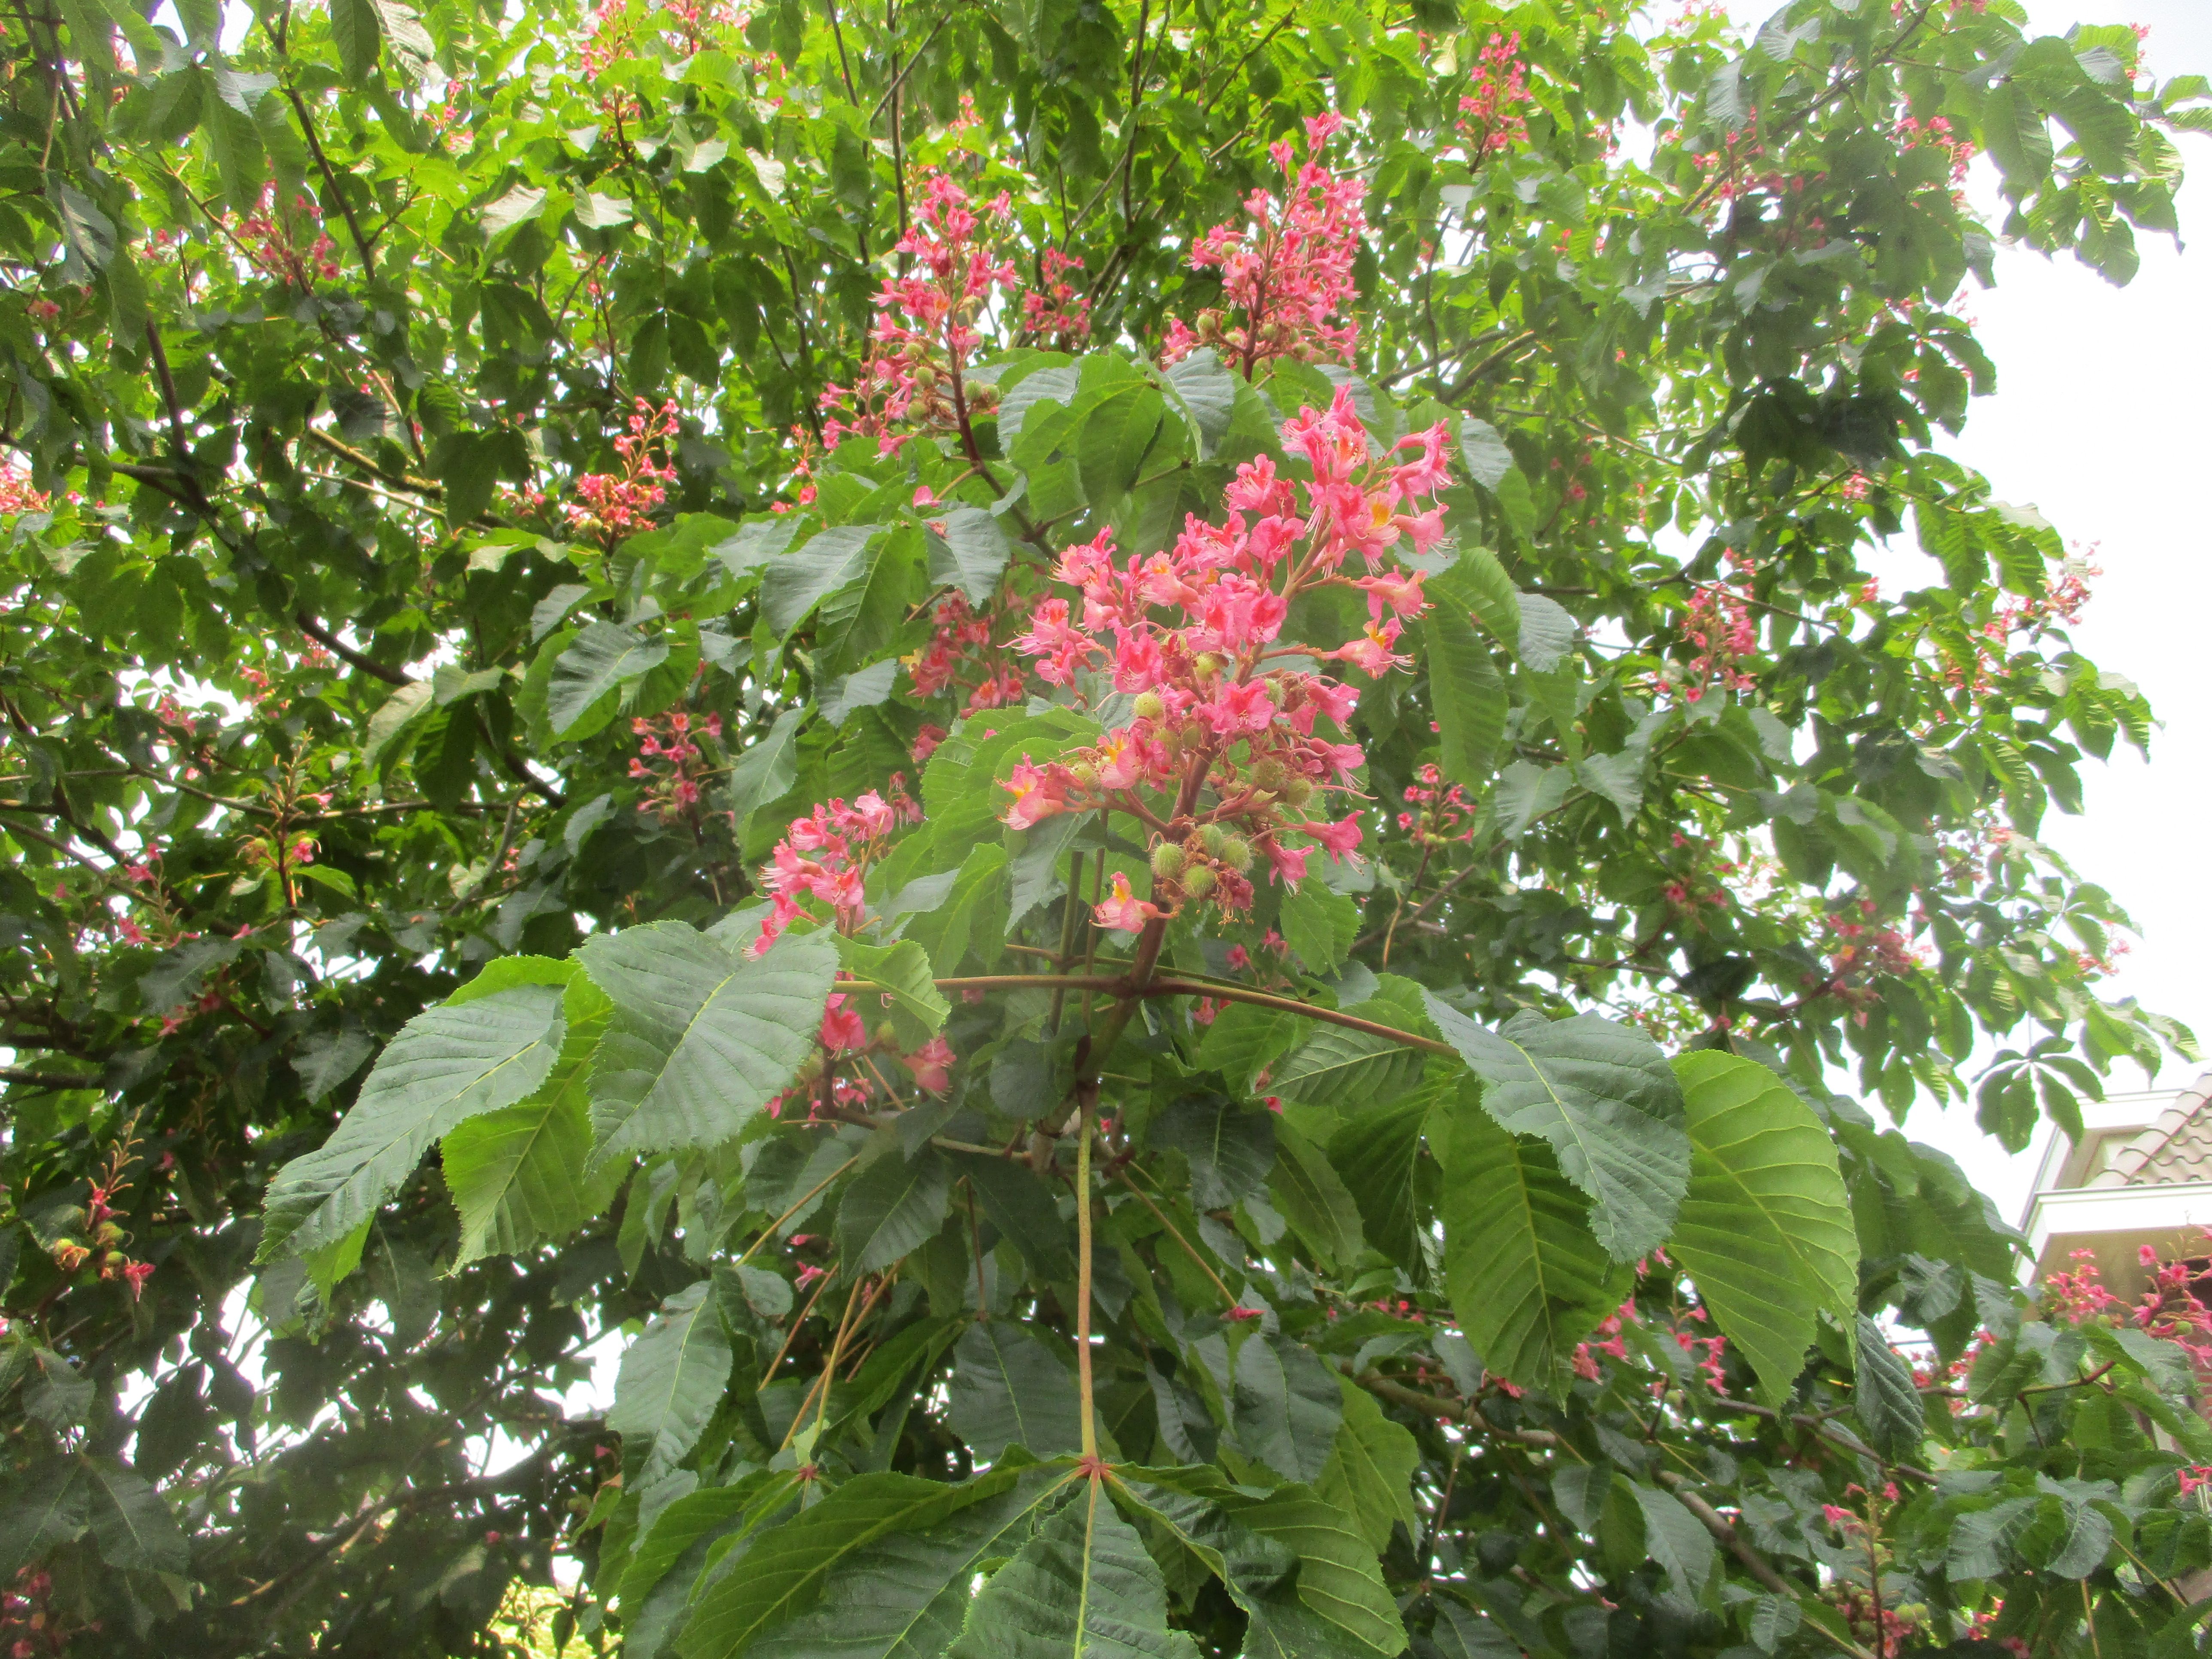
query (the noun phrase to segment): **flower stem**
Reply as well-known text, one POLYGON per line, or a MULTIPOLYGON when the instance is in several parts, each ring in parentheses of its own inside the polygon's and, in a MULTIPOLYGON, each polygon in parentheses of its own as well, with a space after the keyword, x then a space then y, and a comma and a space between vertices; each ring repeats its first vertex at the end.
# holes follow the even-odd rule
POLYGON ((1091 1326, 1092 1289, 1093 1232, 1091 1207, 1091 1150, 1095 1086, 1079 1087, 1076 1173, 1079 1254, 1076 1323, 1082 1456, 1088 1461, 1097 1456, 1091 1326))

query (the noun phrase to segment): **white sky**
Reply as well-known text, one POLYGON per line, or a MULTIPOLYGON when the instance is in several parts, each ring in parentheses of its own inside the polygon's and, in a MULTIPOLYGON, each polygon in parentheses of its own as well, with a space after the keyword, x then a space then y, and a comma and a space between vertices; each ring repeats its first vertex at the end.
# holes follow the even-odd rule
MULTIPOLYGON (((2095 546, 2104 572, 2074 638, 2090 659, 2136 680, 2161 721, 2147 766, 2130 750, 2085 771, 2086 815, 2047 817, 2043 838, 2131 913, 2140 938, 2105 988, 2179 1019, 2212 1042, 2212 887, 2198 862, 2212 798, 2212 707, 2202 678, 2212 661, 2212 531, 2208 531, 2206 486, 2212 475, 2212 245, 2183 258, 2167 238, 2142 238, 2142 269, 2130 286, 2117 289, 2070 258, 2049 262, 2027 249, 2005 250, 1996 263, 1998 286, 1965 302, 1999 374, 1996 395, 1977 402, 1950 453, 1988 475, 1999 498, 2036 504, 2071 543, 2095 546)), ((2148 64, 2160 77, 2212 70, 2212 0, 2024 0, 2039 31, 2060 33, 2073 22, 2146 24, 2148 64)), ((2017 1218, 2031 1178, 2032 1156, 2010 1158, 1959 1109, 1915 1114, 1907 1133, 1950 1152, 2010 1218, 2017 1218)), ((2180 193, 2184 240, 2212 238, 2212 139, 2183 134, 2180 148, 2194 176, 2180 193)), ((2172 1060, 2157 1080, 2161 1088, 2185 1085, 2196 1068, 2172 1060)), ((2133 1066, 2114 1072, 2116 1092, 2145 1086, 2133 1066)))

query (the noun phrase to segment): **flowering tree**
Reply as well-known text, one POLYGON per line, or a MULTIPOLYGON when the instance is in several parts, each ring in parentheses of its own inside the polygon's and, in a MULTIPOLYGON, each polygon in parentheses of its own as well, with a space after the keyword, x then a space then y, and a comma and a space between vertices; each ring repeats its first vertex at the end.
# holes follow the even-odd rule
POLYGON ((13 195, 0 215, 7 604, 0 617, 4 1473, 0 1633, 14 1654, 486 1654, 521 1638, 647 1656, 1849 1654, 1984 1642, 2065 1657, 2194 1653, 2193 1577, 2212 1565, 2189 1275, 2164 1269, 2139 1317, 2079 1279, 2021 1294, 2019 1243, 1956 1167, 1891 1125, 1948 1104, 2011 1146, 2188 1033, 2098 992, 2124 919, 2034 838, 2046 811, 2081 808, 2080 762, 2149 737, 2142 699, 2068 641, 2090 571, 2045 521, 1939 451, 1991 374, 1963 309, 2000 236, 2126 280, 2136 234, 2172 230, 2175 128, 2212 126, 2202 78, 2154 79, 2126 28, 2030 39, 2007 0, 1796 0, 1746 41, 1706 9, 1668 19, 1586 1, 1181 11, 1168 4, 473 7, 377 0, 159 11, 73 1, 7 25, 13 195))

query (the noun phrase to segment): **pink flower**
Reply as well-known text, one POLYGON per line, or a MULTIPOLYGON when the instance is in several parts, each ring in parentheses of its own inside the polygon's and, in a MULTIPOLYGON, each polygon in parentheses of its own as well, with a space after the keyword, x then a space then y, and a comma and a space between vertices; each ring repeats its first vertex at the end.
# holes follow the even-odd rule
POLYGON ((1096 923, 1104 928, 1133 933, 1140 932, 1152 921, 1164 913, 1150 902, 1135 898, 1127 876, 1118 872, 1113 876, 1109 899, 1095 907, 1096 923))
POLYGON ((1362 843, 1363 829, 1356 816, 1334 823, 1310 821, 1302 823, 1297 826, 1328 850, 1333 857, 1341 858, 1351 854, 1362 843))
POLYGON ((848 998, 841 993, 829 996, 821 1024, 820 1040, 824 1048, 833 1053, 863 1049, 867 1046, 868 1036, 865 1019, 848 1006, 848 998))
POLYGON ((918 1051, 900 1057, 900 1063, 911 1073, 917 1086, 928 1093, 943 1095, 950 1087, 950 1071, 956 1057, 949 1043, 942 1036, 933 1037, 918 1051))

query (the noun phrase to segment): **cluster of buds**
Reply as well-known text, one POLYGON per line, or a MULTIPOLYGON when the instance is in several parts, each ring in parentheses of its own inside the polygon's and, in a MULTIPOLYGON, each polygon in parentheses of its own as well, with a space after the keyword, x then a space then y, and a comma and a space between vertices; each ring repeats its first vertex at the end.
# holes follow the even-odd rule
MULTIPOLYGON (((976 710, 1020 703, 1029 691, 1018 665, 1007 659, 993 640, 996 611, 977 612, 963 595, 954 592, 939 603, 933 617, 934 630, 927 646, 903 659, 916 694, 928 699, 953 689, 967 692, 966 708, 976 710)), ((917 763, 927 757, 918 754, 917 763)))
POLYGON ((887 850, 888 838, 898 829, 921 821, 920 807, 905 793, 902 775, 891 775, 889 799, 872 789, 849 805, 837 798, 792 822, 762 873, 763 887, 772 897, 771 911, 749 954, 763 956, 794 921, 811 914, 800 901, 810 898, 829 907, 832 923, 841 933, 854 933, 866 920, 865 879, 867 868, 887 850))
POLYGON ((1073 350, 1087 339, 1091 329, 1089 299, 1068 278, 1068 272, 1083 270, 1084 262, 1054 247, 1042 252, 1038 283, 1022 298, 1023 341, 1061 350, 1073 350))
POLYGON ((1955 137, 1948 119, 1939 115, 1923 122, 1909 115, 1899 120, 1893 131, 1901 149, 1926 146, 1942 152, 1949 161, 1950 180, 1954 186, 1963 183, 1977 148, 1972 142, 1955 137))
MULTIPOLYGON (((798 451, 791 469, 795 482, 795 504, 800 507, 810 506, 817 497, 818 491, 812 479, 817 449, 812 433, 802 423, 793 422, 790 433, 798 451)), ((793 502, 779 501, 770 504, 769 512, 781 515, 793 510, 793 502)))
POLYGON ((964 372, 984 338, 980 329, 996 292, 1013 293, 1018 272, 992 234, 1011 222, 1012 198, 1004 191, 977 213, 960 184, 944 173, 932 171, 920 183, 913 223, 896 250, 919 263, 918 270, 885 278, 874 301, 878 314, 866 358, 853 386, 828 386, 822 397, 824 443, 834 448, 848 434, 874 437, 883 455, 894 454, 915 431, 963 431, 973 415, 995 404, 995 387, 968 383, 964 372))
POLYGON ((1735 591, 1711 585, 1699 585, 1692 593, 1681 623, 1681 635, 1693 652, 1682 695, 1688 702, 1700 702, 1709 691, 1736 692, 1753 690, 1757 682, 1740 665, 1757 653, 1757 632, 1747 599, 1735 591))
POLYGON ((1225 915, 1249 908, 1259 861, 1285 883, 1305 878, 1315 851, 1348 856, 1363 839, 1358 812, 1331 822, 1318 803, 1329 790, 1347 791, 1364 757, 1358 744, 1332 741, 1319 723, 1346 728, 1359 694, 1346 684, 1275 659, 1348 662, 1375 677, 1405 661, 1392 650, 1405 619, 1425 610, 1420 576, 1388 563, 1394 547, 1426 548, 1442 533, 1437 509, 1414 510, 1448 482, 1443 426, 1400 441, 1413 459, 1375 458, 1349 396, 1340 391, 1326 414, 1307 408, 1282 428, 1285 443, 1311 463, 1310 483, 1283 478, 1265 457, 1243 464, 1229 489, 1224 525, 1190 520, 1172 550, 1116 564, 1110 531, 1062 553, 1056 576, 1080 593, 1080 611, 1058 596, 1041 602, 1016 646, 1048 684, 1074 686, 1085 673, 1109 674, 1115 691, 1133 695, 1130 720, 1094 744, 1040 767, 1025 756, 1005 784, 1013 796, 1005 822, 1024 829, 1056 813, 1109 808, 1134 817, 1151 832, 1152 899, 1138 898, 1122 875, 1097 913, 1100 926, 1131 932, 1193 902, 1212 902, 1225 915), (1333 650, 1276 641, 1299 592, 1325 585, 1356 588, 1367 597, 1370 620, 1360 638, 1333 650), (1369 574, 1345 573, 1357 550, 1369 574), (1154 620, 1159 610, 1180 614, 1171 624, 1154 620))
POLYGON ((1397 814, 1397 826, 1424 850, 1472 840, 1474 808, 1461 785, 1446 783, 1437 763, 1428 763, 1417 769, 1416 781, 1407 786, 1402 795, 1409 809, 1397 814))
POLYGON ((47 510, 51 504, 51 495, 33 487, 29 472, 11 464, 0 463, 0 514, 12 515, 47 510))
POLYGON ((1320 159, 1327 143, 1343 125, 1340 116, 1328 114, 1307 120, 1308 156, 1301 165, 1286 143, 1272 145, 1270 154, 1284 176, 1284 198, 1256 189, 1244 204, 1254 226, 1249 230, 1224 222, 1203 234, 1188 258, 1193 270, 1218 269, 1227 307, 1200 312, 1195 330, 1177 319, 1171 321, 1162 356, 1171 364, 1201 346, 1212 346, 1250 379, 1258 363, 1274 359, 1351 361, 1358 325, 1341 313, 1353 290, 1353 264, 1366 226, 1362 180, 1333 173, 1320 159))
POLYGON ((687 711, 677 710, 661 717, 633 719, 632 732, 639 739, 639 753, 629 763, 629 775, 647 784, 640 810, 657 813, 665 823, 695 811, 702 795, 699 779, 703 755, 699 744, 702 737, 719 742, 723 732, 720 714, 710 712, 695 720, 687 711))
POLYGON ((335 243, 322 226, 320 208, 305 193, 296 193, 288 207, 280 204, 276 183, 265 185, 258 206, 237 227, 237 234, 257 270, 287 288, 307 291, 318 276, 328 280, 338 276, 335 243))
POLYGON ((1533 97, 1526 84, 1526 65, 1521 56, 1522 34, 1516 30, 1504 34, 1493 29, 1478 55, 1474 72, 1474 91, 1460 99, 1457 130, 1470 164, 1479 166, 1528 137, 1526 107, 1533 97))
POLYGON ((1876 908, 1871 898, 1856 901, 1856 921, 1850 909, 1824 916, 1822 924, 1828 936, 1826 975, 1806 977, 1810 995, 1832 995, 1854 1006, 1853 1023, 1865 1026, 1880 994, 1874 982, 1880 978, 1911 974, 1922 965, 1912 943, 1894 928, 1875 926, 1864 919, 1873 917, 1876 908))
POLYGON ((600 0, 587 25, 580 55, 582 70, 586 79, 595 79, 614 63, 628 58, 634 52, 634 28, 629 19, 627 0, 600 0))
POLYGON ((671 399, 656 409, 647 399, 637 398, 625 433, 612 444, 624 467, 621 474, 584 474, 574 480, 577 500, 563 509, 572 528, 599 535, 610 542, 645 527, 651 514, 666 501, 665 485, 677 479, 677 469, 664 459, 656 460, 653 447, 672 442, 678 435, 677 404, 671 399))
MULTIPOLYGON (((88 1243, 62 1236, 51 1246, 52 1257, 63 1274, 73 1275, 89 1263, 101 1281, 126 1285, 133 1303, 140 1299, 144 1285, 155 1271, 152 1263, 133 1260, 124 1248, 128 1237, 110 1201, 122 1184, 112 1166, 107 1178, 93 1183, 84 1214, 88 1243)), ((111 1164, 120 1165, 122 1153, 111 1164)))

